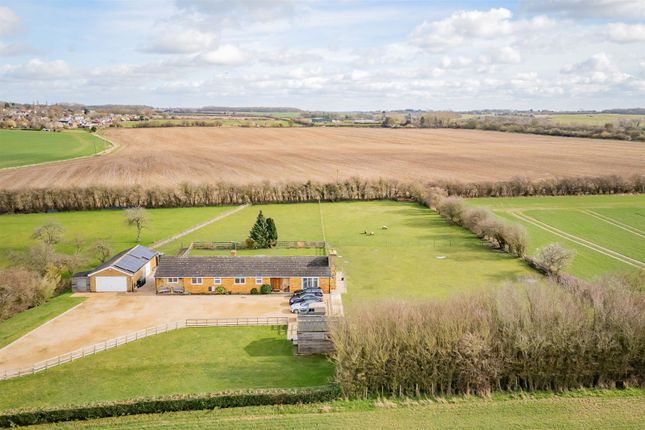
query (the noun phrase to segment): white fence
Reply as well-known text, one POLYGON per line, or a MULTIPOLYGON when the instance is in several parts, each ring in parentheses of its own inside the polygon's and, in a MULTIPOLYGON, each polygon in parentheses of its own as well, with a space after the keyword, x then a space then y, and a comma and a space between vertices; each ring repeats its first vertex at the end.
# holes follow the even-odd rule
POLYGON ((258 326, 277 326, 288 325, 289 318, 285 317, 262 317, 258 318, 237 318, 203 319, 188 319, 155 327, 145 329, 115 338, 86 347, 39 362, 29 367, 14 369, 0 371, 0 380, 4 380, 12 378, 34 374, 48 369, 63 364, 120 346, 146 337, 163 333, 183 328, 204 327, 258 326))

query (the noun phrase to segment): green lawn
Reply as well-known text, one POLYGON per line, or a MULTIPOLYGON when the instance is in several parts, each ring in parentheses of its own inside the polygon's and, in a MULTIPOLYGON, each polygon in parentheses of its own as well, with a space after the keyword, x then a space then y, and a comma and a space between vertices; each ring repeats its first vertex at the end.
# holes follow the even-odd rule
POLYGON ((561 237, 518 218, 514 214, 523 214, 553 227, 634 259, 645 262, 645 249, 642 245, 645 232, 645 195, 601 195, 595 196, 533 197, 469 199, 468 204, 490 207, 500 216, 511 221, 520 223, 526 227, 529 233, 529 253, 533 253, 538 248, 552 242, 559 242, 564 246, 575 250, 577 254, 568 271, 574 275, 589 279, 610 272, 621 272, 637 270, 633 266, 561 237))
POLYGON ((327 359, 317 356, 294 356, 292 343, 286 339, 286 328, 266 327, 219 327, 183 329, 147 338, 33 375, 0 382, 0 409, 84 403, 94 401, 128 399, 134 397, 157 396, 181 393, 198 393, 253 388, 287 388, 326 385, 333 374, 333 366, 327 359))
MULTIPOLYGON (((348 282, 348 300, 361 299, 416 297, 445 297, 456 292, 462 292, 497 284, 503 280, 534 273, 519 260, 491 250, 473 235, 461 228, 449 225, 434 212, 417 204, 386 201, 354 202, 311 204, 270 205, 252 206, 166 246, 161 250, 173 255, 184 245, 192 241, 240 241, 246 238, 259 210, 276 221, 280 240, 323 240, 321 213, 324 221, 325 239, 340 252, 339 264, 348 282), (366 230, 375 234, 371 236, 362 234, 366 230)), ((261 254, 290 254, 284 250, 254 251, 261 254)), ((204 251, 197 251, 192 255, 204 255, 204 251)))
POLYGON ((645 393, 641 390, 629 390, 625 392, 591 392, 587 394, 558 396, 535 396, 527 395, 522 398, 505 398, 493 400, 478 398, 395 402, 361 401, 339 401, 323 404, 255 407, 131 416, 57 424, 43 427, 61 429, 141 429, 145 428, 190 429, 206 428, 263 430, 268 429, 389 429, 554 429, 641 429, 645 414, 645 393))
POLYGON ((70 293, 65 293, 51 299, 46 303, 18 314, 4 321, 0 322, 0 348, 4 347, 40 325, 64 312, 82 302, 86 298, 80 297, 72 297, 70 293))
MULTIPOLYGON (((0 267, 7 265, 10 253, 16 251, 22 251, 37 242, 30 238, 35 228, 49 222, 56 222, 62 225, 65 229, 63 240, 57 247, 60 252, 72 253, 74 249, 72 242, 77 235, 85 241, 85 248, 89 248, 95 240, 104 240, 110 244, 114 253, 135 245, 136 229, 125 224, 123 210, 103 210, 101 211, 69 212, 37 214, 0 215, 0 229, 3 233, 3 239, 0 243, 0 267)), ((231 207, 203 207, 195 208, 148 209, 150 221, 149 227, 143 230, 141 244, 148 245, 156 241, 167 238, 197 224, 204 222, 221 214, 231 209, 231 207)), ((88 261, 88 267, 96 265, 98 261, 88 261)))
POLYGON ((84 130, 73 130, 61 132, 51 132, 16 130, 0 130, 0 152, 2 156, 0 160, 0 168, 12 167, 67 159, 94 154, 103 151, 111 145, 104 140, 99 138, 84 130))

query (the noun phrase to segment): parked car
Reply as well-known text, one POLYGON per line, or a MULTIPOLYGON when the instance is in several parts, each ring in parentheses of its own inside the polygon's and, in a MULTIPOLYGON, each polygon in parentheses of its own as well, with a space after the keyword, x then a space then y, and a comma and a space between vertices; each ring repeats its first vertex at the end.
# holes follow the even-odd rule
POLYGON ((296 297, 292 297, 289 301, 289 305, 296 303, 306 301, 323 301, 323 299, 322 295, 310 294, 304 294, 304 295, 296 297))
POLYGON ((326 307, 324 303, 318 302, 300 302, 302 303, 297 303, 291 306, 291 313, 302 314, 325 315, 326 311, 326 307))
POLYGON ((323 297, 323 293, 320 291, 314 291, 310 292, 305 292, 297 294, 292 295, 290 299, 290 304, 293 301, 305 296, 310 296, 323 297))
POLYGON ((292 294, 292 297, 295 297, 300 296, 306 294, 312 294, 310 293, 322 295, 323 293, 322 289, 318 287, 315 288, 309 288, 298 290, 292 294))

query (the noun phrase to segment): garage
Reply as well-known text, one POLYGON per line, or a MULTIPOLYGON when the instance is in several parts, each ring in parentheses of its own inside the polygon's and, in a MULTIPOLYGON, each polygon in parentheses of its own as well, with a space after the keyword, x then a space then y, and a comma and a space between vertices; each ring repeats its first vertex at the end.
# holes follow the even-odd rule
POLYGON ((128 284, 126 276, 96 276, 96 292, 128 292, 128 284))

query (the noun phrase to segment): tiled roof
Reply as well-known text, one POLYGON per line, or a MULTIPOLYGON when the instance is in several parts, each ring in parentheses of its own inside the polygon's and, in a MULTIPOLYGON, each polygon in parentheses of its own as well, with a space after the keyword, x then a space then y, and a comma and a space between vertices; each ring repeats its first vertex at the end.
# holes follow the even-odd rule
POLYGON ((90 275, 108 268, 114 268, 123 272, 131 274, 134 274, 138 271, 155 256, 159 254, 141 245, 136 245, 135 247, 122 251, 107 261, 88 273, 90 275))
POLYGON ((160 260, 155 276, 160 278, 175 277, 225 277, 246 276, 251 277, 255 276, 278 277, 327 277, 331 276, 328 257, 302 256, 199 256, 187 257, 163 256, 160 260))

